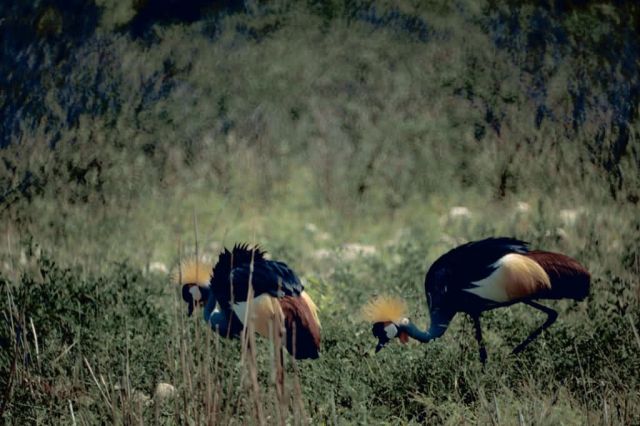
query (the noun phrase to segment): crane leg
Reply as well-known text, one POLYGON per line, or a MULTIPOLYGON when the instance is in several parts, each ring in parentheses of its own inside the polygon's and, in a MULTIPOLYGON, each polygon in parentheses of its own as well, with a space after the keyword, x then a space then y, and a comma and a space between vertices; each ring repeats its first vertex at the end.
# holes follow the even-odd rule
POLYGON ((283 405, 285 397, 285 377, 284 354, 284 340, 285 336, 283 330, 283 324, 277 319, 271 322, 272 331, 274 338, 273 342, 274 346, 274 353, 275 357, 274 361, 275 373, 275 385, 279 403, 283 405))
POLYGON ((545 322, 539 327, 532 332, 526 339, 513 349, 512 354, 517 354, 521 352, 525 347, 539 336, 544 330, 550 326, 556 321, 558 314, 555 310, 532 301, 526 301, 522 303, 524 303, 543 312, 547 314, 547 318, 545 322))
POLYGON ((476 316, 472 316, 473 321, 475 330, 475 336, 477 341, 479 345, 479 352, 480 360, 483 365, 483 368, 485 364, 486 366, 487 354, 482 335, 480 320, 480 316, 478 315, 476 316))
POLYGON ((281 344, 278 348, 277 346, 275 351, 276 357, 276 390, 280 403, 284 402, 285 390, 285 377, 284 354, 284 350, 281 344))

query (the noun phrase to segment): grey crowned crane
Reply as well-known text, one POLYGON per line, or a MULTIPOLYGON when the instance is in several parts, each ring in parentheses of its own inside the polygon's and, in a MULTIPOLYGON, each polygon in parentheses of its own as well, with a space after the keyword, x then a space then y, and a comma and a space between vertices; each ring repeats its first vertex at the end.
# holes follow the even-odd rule
POLYGON ((528 243, 515 239, 502 237, 486 239, 465 244, 451 250, 435 261, 428 271, 425 280, 425 292, 430 315, 430 327, 424 332, 405 317, 406 308, 403 301, 393 297, 382 297, 372 301, 363 307, 363 315, 365 319, 374 323, 372 332, 379 340, 375 352, 383 348, 391 339, 397 337, 405 344, 409 337, 424 343, 442 336, 456 313, 461 312, 467 313, 473 321, 476 339, 479 345, 480 359, 484 365, 487 357, 486 349, 482 338, 480 319, 482 312, 522 302, 547 314, 547 320, 512 351, 518 354, 556 320, 558 312, 535 301, 541 299, 573 299, 579 301, 585 299, 589 294, 590 274, 579 262, 562 254, 528 249, 528 243))
POLYGON ((178 276, 182 289, 183 300, 187 303, 189 317, 196 306, 204 306, 203 313, 205 321, 223 337, 236 338, 240 336, 248 321, 253 321, 255 331, 263 337, 275 339, 285 338, 284 343, 288 351, 297 359, 313 359, 319 357, 320 341, 320 324, 317 313, 317 307, 305 291, 300 279, 285 263, 264 258, 265 252, 259 247, 250 247, 246 245, 235 245, 231 251, 224 249, 212 270, 198 262, 189 262, 183 265, 178 276))

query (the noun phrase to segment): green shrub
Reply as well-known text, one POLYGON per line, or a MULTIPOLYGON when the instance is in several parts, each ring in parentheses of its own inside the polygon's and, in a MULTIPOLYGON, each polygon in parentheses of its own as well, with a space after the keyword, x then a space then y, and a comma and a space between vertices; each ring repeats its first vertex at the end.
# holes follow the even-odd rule
POLYGON ((46 253, 34 259, 33 268, 14 282, 5 277, 0 278, 3 293, 9 300, 3 305, 1 334, 6 344, 2 351, 2 377, 13 381, 13 403, 7 408, 13 421, 41 417, 43 405, 57 408, 53 416, 60 416, 66 405, 65 400, 70 398, 76 401, 84 393, 94 394, 86 388, 91 386, 91 379, 85 361, 105 377, 123 385, 128 381, 134 388, 151 390, 161 376, 166 356, 164 350, 171 341, 167 331, 170 313, 156 305, 160 296, 166 294, 164 282, 160 283, 123 264, 115 265, 110 274, 102 276, 86 274, 79 270, 60 267, 46 253))

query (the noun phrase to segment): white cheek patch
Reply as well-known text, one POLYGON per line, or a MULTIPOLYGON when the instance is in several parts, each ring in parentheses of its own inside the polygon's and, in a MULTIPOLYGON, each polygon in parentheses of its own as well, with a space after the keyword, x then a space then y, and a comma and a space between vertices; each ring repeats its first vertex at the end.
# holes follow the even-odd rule
POLYGON ((387 338, 391 340, 392 339, 396 337, 398 331, 397 328, 394 324, 390 324, 384 328, 387 338))
POLYGON ((201 299, 201 292, 198 287, 198 286, 193 285, 189 290, 189 291, 191 294, 194 301, 200 301, 201 299))

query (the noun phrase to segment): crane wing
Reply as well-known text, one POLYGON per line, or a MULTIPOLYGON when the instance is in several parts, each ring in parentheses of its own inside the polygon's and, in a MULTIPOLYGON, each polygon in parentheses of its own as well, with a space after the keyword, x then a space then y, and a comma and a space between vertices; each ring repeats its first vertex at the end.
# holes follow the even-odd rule
POLYGON ((211 281, 211 288, 220 304, 228 306, 230 302, 246 302, 250 281, 253 287, 255 297, 267 293, 275 297, 282 297, 286 295, 292 295, 299 296, 303 289, 301 282, 294 272, 283 262, 268 260, 264 257, 265 252, 258 246, 251 247, 246 244, 238 244, 230 251, 226 249, 220 253, 218 260, 213 270, 213 277, 211 281))
POLYGON ((551 289, 550 280, 548 275, 542 267, 535 261, 523 255, 515 253, 510 253, 503 256, 491 266, 494 268, 493 272, 485 278, 471 282, 471 286, 463 290, 478 296, 499 303, 504 303, 524 298, 545 290, 551 289))
POLYGON ((498 266, 497 262, 506 255, 511 253, 524 254, 528 252, 527 243, 516 239, 503 237, 501 238, 489 238, 482 240, 468 243, 454 249, 446 255, 448 265, 455 273, 459 282, 463 288, 469 286, 473 282, 486 278, 494 272, 498 266))
POLYGON ((427 293, 437 306, 439 293, 446 292, 446 286, 451 285, 461 290, 495 303, 504 303, 528 296, 538 291, 549 287, 549 278, 543 269, 533 260, 527 258, 528 246, 526 242, 511 238, 489 238, 468 243, 453 249, 435 262, 427 276, 427 293))
POLYGON ((246 301, 250 281, 254 290, 254 297, 267 293, 274 297, 295 296, 299 296, 303 290, 303 286, 300 280, 294 272, 283 262, 265 260, 253 263, 253 268, 251 264, 244 264, 232 269, 230 275, 232 287, 233 300, 237 302, 240 301, 246 301))

